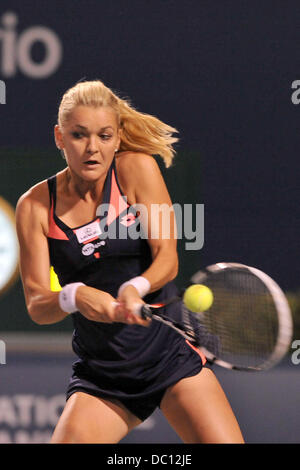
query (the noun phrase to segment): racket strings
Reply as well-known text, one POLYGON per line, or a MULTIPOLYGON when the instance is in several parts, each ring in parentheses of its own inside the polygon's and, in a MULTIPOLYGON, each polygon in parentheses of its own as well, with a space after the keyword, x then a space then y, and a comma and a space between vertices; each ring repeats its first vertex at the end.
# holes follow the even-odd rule
POLYGON ((189 332, 192 336, 191 341, 192 339, 195 345, 204 347, 210 351, 216 356, 220 353, 220 342, 218 337, 214 334, 210 333, 203 323, 199 321, 195 315, 191 312, 183 305, 182 307, 183 311, 183 318, 185 330, 189 332))
POLYGON ((274 349, 278 334, 277 311, 272 296, 264 283, 249 271, 237 270, 226 270, 208 276, 204 283, 212 290, 214 297, 214 302, 209 310, 201 314, 195 314, 184 308, 183 314, 185 323, 190 325, 194 331, 198 343, 219 359, 242 367, 257 366, 265 361, 274 349))

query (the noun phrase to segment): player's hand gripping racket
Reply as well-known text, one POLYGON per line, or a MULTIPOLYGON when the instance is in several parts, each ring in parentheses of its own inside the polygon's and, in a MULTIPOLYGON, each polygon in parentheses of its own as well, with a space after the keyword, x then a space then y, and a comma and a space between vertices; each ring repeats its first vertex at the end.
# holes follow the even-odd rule
POLYGON ((140 313, 143 318, 149 318, 164 323, 175 330, 195 346, 201 348, 208 360, 227 368, 250 371, 257 371, 270 368, 284 357, 290 345, 292 337, 292 319, 290 309, 286 298, 283 292, 273 279, 258 269, 235 263, 218 263, 196 273, 191 279, 192 284, 199 284, 208 288, 204 290, 204 297, 197 298, 197 292, 190 296, 185 296, 183 291, 182 296, 170 299, 163 303, 153 305, 143 304, 140 313), (181 318, 178 322, 164 314, 164 307, 175 302, 181 302, 181 318), (197 300, 205 311, 192 312, 187 306, 195 310, 197 306, 197 300))

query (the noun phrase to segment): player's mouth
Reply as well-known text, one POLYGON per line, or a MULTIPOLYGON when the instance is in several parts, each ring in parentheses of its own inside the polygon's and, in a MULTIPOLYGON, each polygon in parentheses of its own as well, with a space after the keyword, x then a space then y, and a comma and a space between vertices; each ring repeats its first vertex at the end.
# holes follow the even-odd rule
POLYGON ((95 160, 91 159, 86 161, 85 160, 84 165, 90 167, 94 166, 99 165, 99 162, 95 160))

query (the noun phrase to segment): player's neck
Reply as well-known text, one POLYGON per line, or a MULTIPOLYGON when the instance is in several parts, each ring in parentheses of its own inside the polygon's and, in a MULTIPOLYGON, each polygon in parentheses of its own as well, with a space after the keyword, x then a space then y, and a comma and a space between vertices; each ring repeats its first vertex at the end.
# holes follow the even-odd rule
POLYGON ((77 175, 68 168, 66 172, 66 176, 67 190, 70 195, 75 195, 81 199, 87 202, 92 201, 98 201, 101 199, 102 195, 105 178, 105 174, 102 179, 100 178, 94 181, 87 181, 83 179, 77 175))

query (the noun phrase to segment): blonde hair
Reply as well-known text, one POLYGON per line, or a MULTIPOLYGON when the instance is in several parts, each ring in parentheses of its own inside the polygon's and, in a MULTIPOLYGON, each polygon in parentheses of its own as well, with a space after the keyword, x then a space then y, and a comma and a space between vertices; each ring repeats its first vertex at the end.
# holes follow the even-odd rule
POLYGON ((69 115, 76 106, 80 105, 98 107, 111 107, 116 113, 118 124, 122 128, 121 137, 120 151, 129 151, 142 152, 151 155, 160 155, 164 161, 166 168, 170 166, 175 155, 175 150, 172 145, 179 140, 173 134, 179 132, 174 128, 164 123, 154 116, 140 112, 133 108, 128 99, 124 99, 119 97, 99 80, 80 82, 68 90, 63 96, 59 107, 58 116, 58 124, 62 128, 67 121, 69 115))

